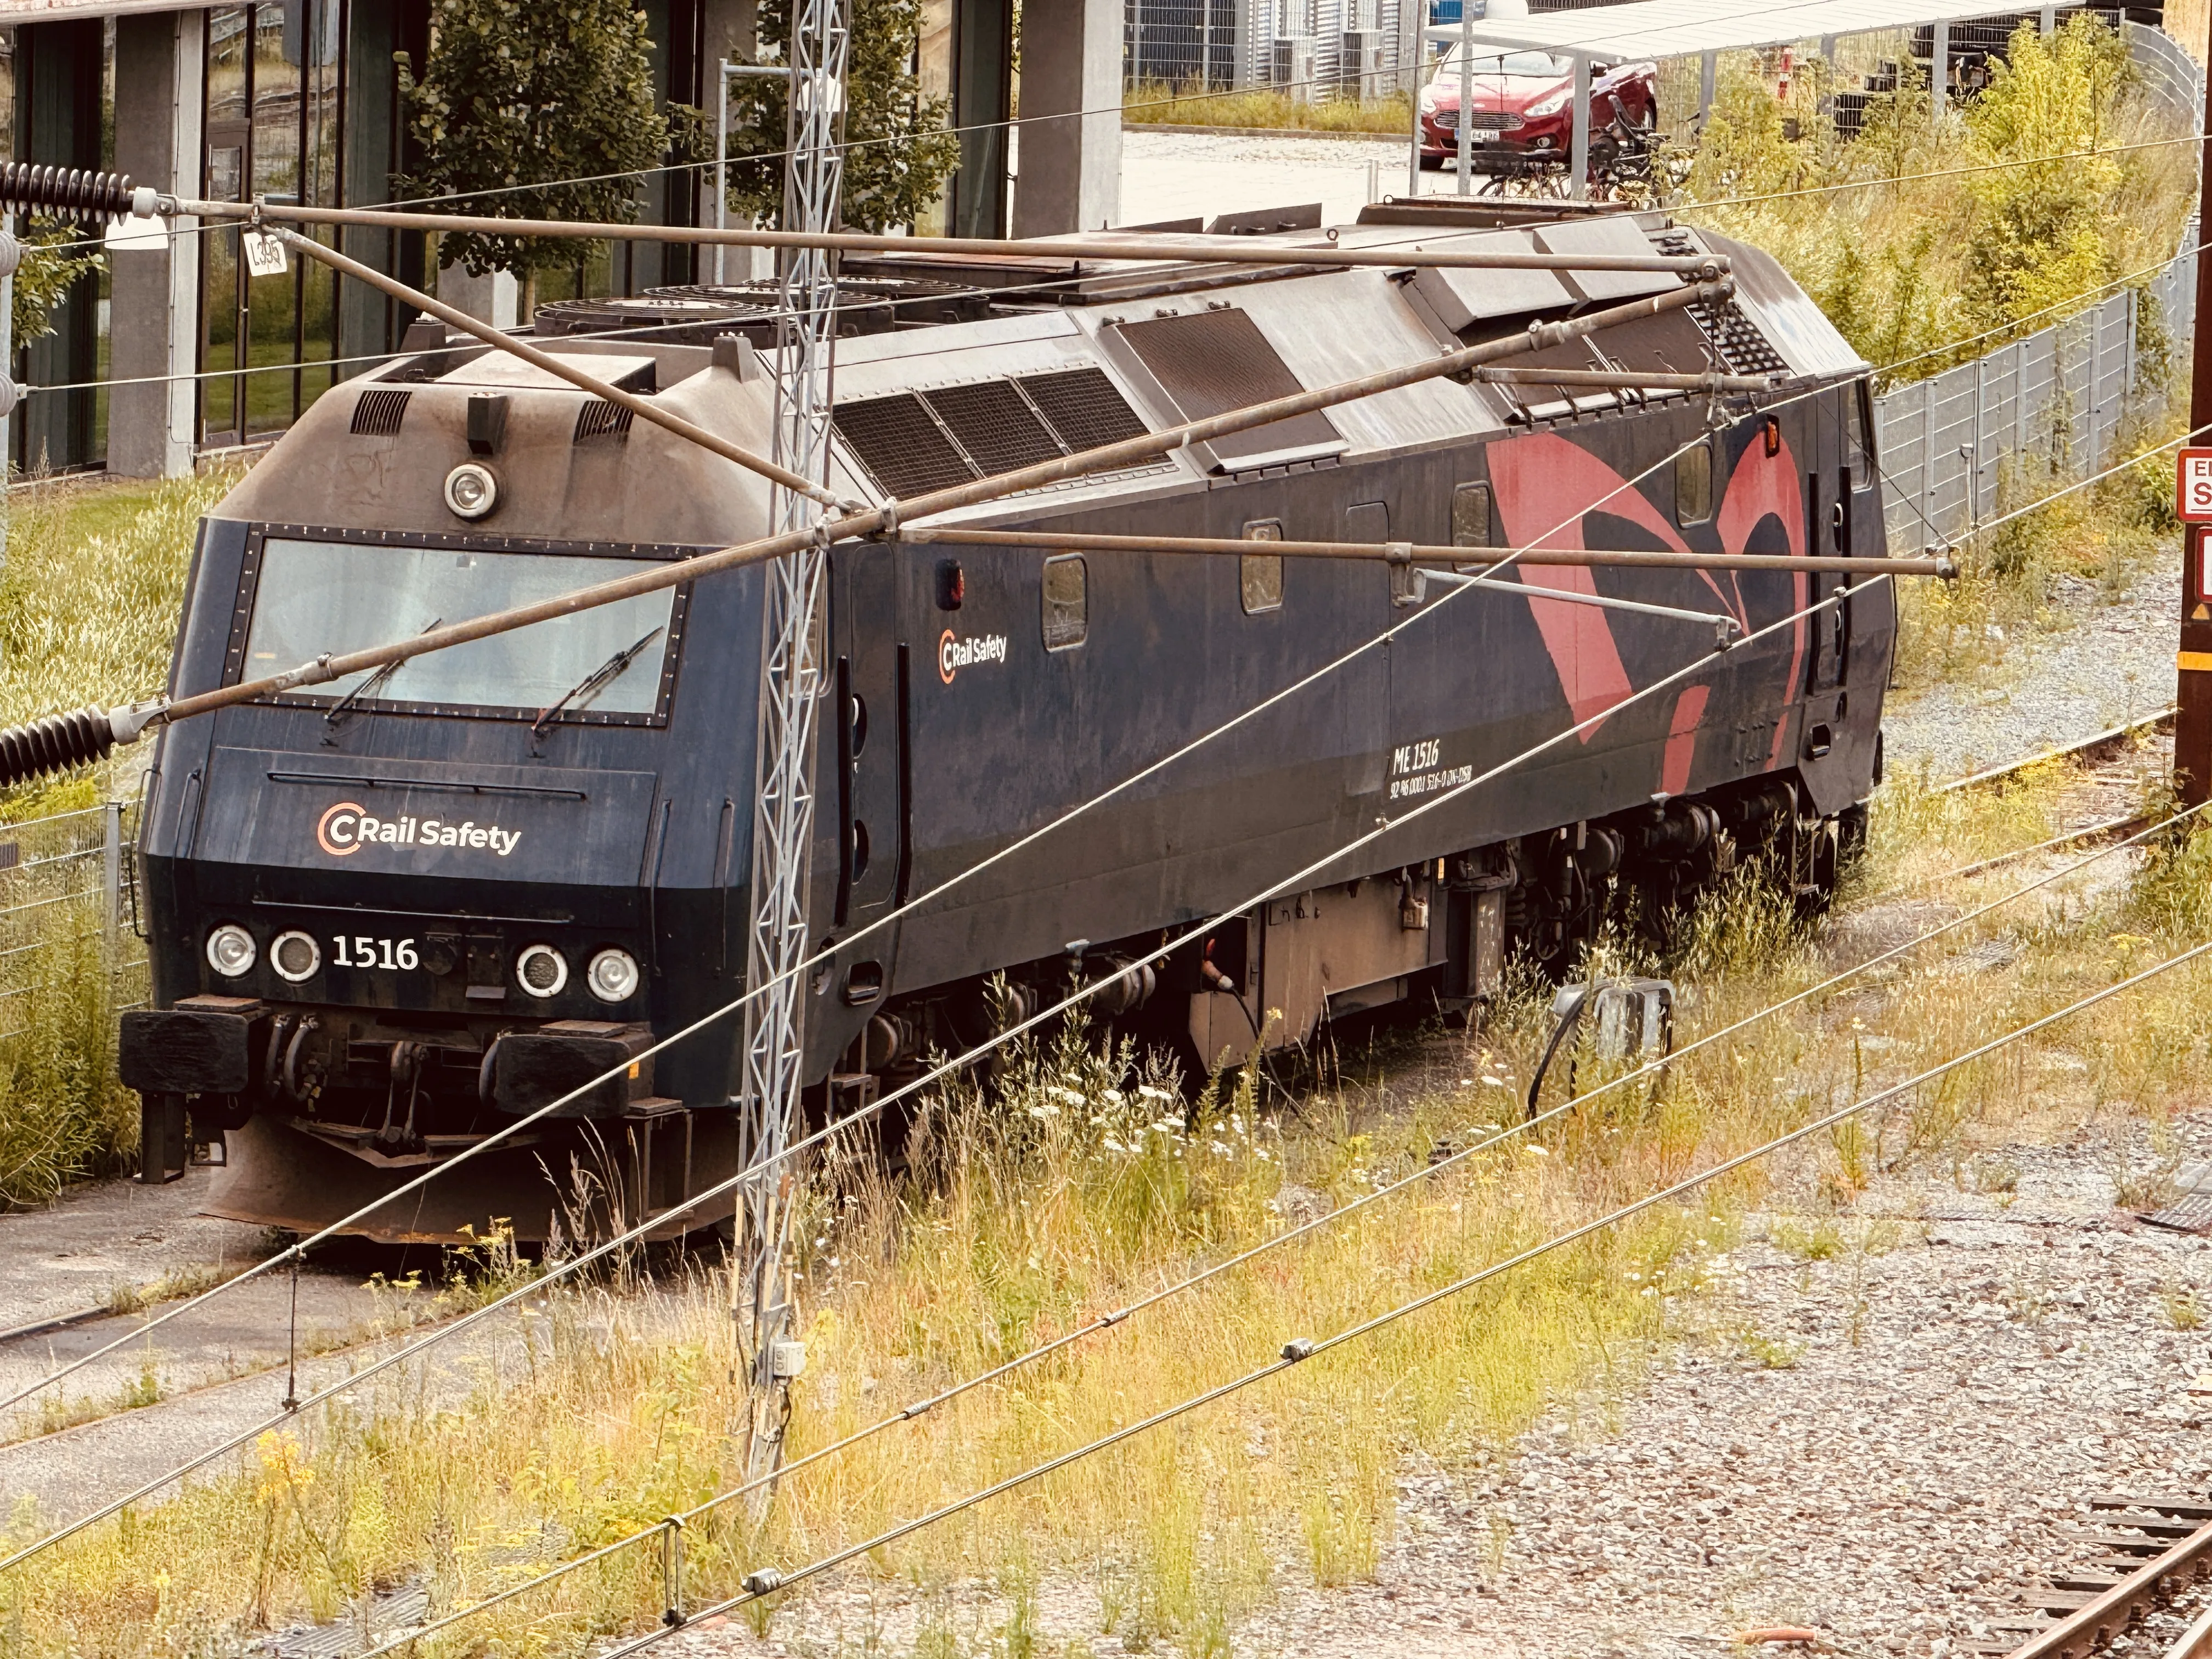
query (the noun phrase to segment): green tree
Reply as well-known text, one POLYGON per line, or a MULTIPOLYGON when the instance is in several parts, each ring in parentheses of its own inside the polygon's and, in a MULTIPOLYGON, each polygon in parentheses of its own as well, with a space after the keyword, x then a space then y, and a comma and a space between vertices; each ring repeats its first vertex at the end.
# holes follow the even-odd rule
MULTIPOLYGON (((850 33, 841 216, 846 227, 875 233, 912 222, 933 202, 959 161, 959 140, 950 131, 947 100, 923 96, 911 67, 921 23, 921 0, 850 0, 850 33)), ((729 200, 733 212, 776 222, 781 214, 785 173, 787 94, 784 82, 766 77, 744 77, 732 84, 729 200)), ((792 24, 792 0, 763 0, 759 15, 762 44, 779 58, 787 55, 792 24)), ((712 132, 696 153, 712 156, 712 132)))
POLYGON ((14 346, 18 349, 55 332, 54 312, 75 284, 88 274, 105 270, 106 260, 96 241, 89 244, 81 228, 58 221, 40 220, 19 234, 25 250, 13 282, 10 325, 14 346))
POLYGON ((2028 21, 2014 33, 1988 87, 1964 112, 1977 161, 2015 163, 1971 176, 1967 187, 1979 211, 1966 263, 1964 289, 1971 318, 1983 329, 2017 320, 2040 326, 2042 310, 2094 289, 2118 273, 2109 233, 2112 198, 2136 163, 2131 156, 2084 153, 2113 143, 2117 108, 2136 76, 2119 33, 2085 12, 2046 40, 2028 21), (2053 155, 2067 159, 2019 166, 2029 158, 2053 155))
MULTIPOLYGON (((396 54, 410 130, 424 158, 418 171, 397 179, 404 196, 465 198, 455 209, 478 216, 621 222, 633 218, 638 202, 638 175, 662 164, 669 145, 669 121, 655 104, 645 15, 625 0, 436 0, 430 49, 419 75, 406 53, 396 54)), ((576 242, 499 234, 456 233, 443 238, 442 263, 462 263, 473 276, 503 269, 523 278, 533 300, 537 272, 574 267, 582 251, 576 242)))

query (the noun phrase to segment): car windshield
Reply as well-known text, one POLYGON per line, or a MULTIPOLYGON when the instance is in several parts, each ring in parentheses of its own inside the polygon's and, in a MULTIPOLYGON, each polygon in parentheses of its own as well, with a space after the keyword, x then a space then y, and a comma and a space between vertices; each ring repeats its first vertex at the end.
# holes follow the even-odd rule
MULTIPOLYGON (((665 561, 319 541, 270 537, 263 544, 242 678, 258 678, 328 654, 351 652, 664 565, 665 561)), ((647 718, 656 709, 676 596, 671 587, 409 659, 369 689, 361 702, 537 712, 552 705, 614 657, 658 629, 654 644, 596 691, 586 708, 571 703, 563 719, 647 718)), ((289 695, 338 702, 369 678, 369 671, 289 695)))
MULTIPOLYGON (((1504 76, 1553 79, 1572 73, 1569 60, 1536 51, 1486 52, 1478 46, 1472 61, 1471 74, 1476 77, 1504 76)), ((1438 66, 1435 78, 1440 82, 1456 82, 1460 74, 1460 46, 1454 45, 1438 66)))

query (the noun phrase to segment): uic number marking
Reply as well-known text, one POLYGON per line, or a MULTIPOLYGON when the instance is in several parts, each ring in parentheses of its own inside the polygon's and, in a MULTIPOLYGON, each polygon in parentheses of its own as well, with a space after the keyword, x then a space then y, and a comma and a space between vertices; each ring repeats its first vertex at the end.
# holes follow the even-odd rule
POLYGON ((364 936, 333 936, 335 965, 345 967, 375 968, 412 970, 421 966, 413 938, 396 940, 364 936))

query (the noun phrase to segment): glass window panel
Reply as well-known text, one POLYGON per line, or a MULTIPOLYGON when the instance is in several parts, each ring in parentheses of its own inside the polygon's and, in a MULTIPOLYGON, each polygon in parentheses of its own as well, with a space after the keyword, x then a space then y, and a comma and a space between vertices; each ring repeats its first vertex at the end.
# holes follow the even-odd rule
POLYGON ((1871 482, 1874 469, 1866 416, 1868 390, 1863 380, 1844 389, 1846 413, 1846 453, 1851 487, 1854 490, 1867 488, 1871 482))
MULTIPOLYGON (((1248 554, 1240 556, 1240 599, 1246 614, 1255 614, 1280 609, 1283 604, 1283 558, 1282 555, 1248 554)), ((1278 520, 1249 522, 1244 528, 1244 538, 1261 541, 1281 541, 1283 530, 1278 520)))
MULTIPOLYGON (((265 541, 246 644, 246 678, 258 677, 320 656, 360 649, 436 624, 450 624, 664 565, 659 561, 322 542, 271 538, 265 541)), ((675 593, 671 588, 412 659, 380 683, 371 700, 529 711, 548 708, 617 654, 658 629, 658 650, 649 647, 590 701, 593 713, 650 714, 656 706, 675 593)), ((290 695, 336 701, 364 682, 365 672, 290 695)))
POLYGON ((1087 573, 1082 557, 1071 555, 1048 558, 1043 568, 1042 598, 1042 641, 1048 650, 1066 649, 1082 644, 1087 635, 1087 573))
POLYGON ((1711 452, 1709 443, 1701 442, 1677 455, 1674 465, 1675 515, 1680 525, 1687 526, 1705 522, 1711 515, 1711 452))

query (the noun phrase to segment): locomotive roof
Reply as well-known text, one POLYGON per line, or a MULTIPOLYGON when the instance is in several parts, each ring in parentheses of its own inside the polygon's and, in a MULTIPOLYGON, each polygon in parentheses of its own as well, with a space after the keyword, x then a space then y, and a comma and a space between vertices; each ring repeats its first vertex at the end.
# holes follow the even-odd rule
MULTIPOLYGON (((1852 376, 1868 367, 1771 257, 1667 216, 1428 202, 1370 207, 1354 225, 1236 235, 1251 264, 927 254, 847 258, 839 276, 862 332, 838 340, 834 384, 840 437, 835 488, 873 501, 904 495, 1290 392, 1343 381, 1680 283, 1673 273, 1302 267, 1268 263, 1269 248, 1304 246, 1723 254, 1732 263, 1734 301, 1619 327, 1530 363, 1775 374, 1796 383, 1852 376)), ((325 394, 226 501, 222 516, 367 529, 717 545, 767 532, 768 486, 757 476, 459 335, 430 357, 407 360, 325 394), (441 499, 446 472, 470 455, 466 403, 488 392, 506 398, 498 515, 480 526, 459 523, 441 499)), ((1603 419, 1638 407, 1632 396, 1433 380, 1121 471, 1088 477, 949 516, 969 522, 1031 520, 1101 500, 1171 494, 1270 472, 1462 444, 1556 421, 1603 419)), ((538 324, 544 349, 603 360, 593 370, 763 454, 773 441, 773 380, 754 354, 665 341, 650 331, 676 302, 678 340, 728 330, 768 343, 774 314, 759 289, 690 289, 548 313, 538 324), (614 338, 564 338, 562 328, 594 316, 614 338)), ((1152 232, 1162 250, 1222 245, 1221 234, 1152 232)))

